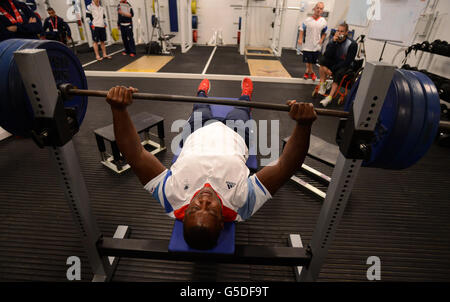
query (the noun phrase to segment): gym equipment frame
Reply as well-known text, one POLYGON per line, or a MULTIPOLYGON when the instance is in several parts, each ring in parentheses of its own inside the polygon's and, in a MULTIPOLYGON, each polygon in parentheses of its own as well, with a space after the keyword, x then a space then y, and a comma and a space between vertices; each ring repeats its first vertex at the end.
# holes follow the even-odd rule
MULTIPOLYGON (((152 240, 128 239, 129 226, 119 226, 113 238, 103 237, 98 227, 90 205, 89 197, 72 139, 73 134, 70 130, 71 118, 66 115, 52 72, 46 51, 41 49, 26 49, 15 52, 14 56, 31 103, 37 124, 44 124, 46 130, 37 137, 49 138, 41 145, 46 147, 58 173, 65 196, 78 229, 94 275, 93 281, 108 281, 112 279, 119 257, 145 258, 181 261, 190 261, 291 266, 295 267, 297 281, 315 281, 318 277, 340 221, 363 159, 361 153, 366 147, 360 143, 359 131, 368 132, 373 131, 394 73, 394 66, 378 62, 367 64, 362 76, 353 111, 348 120, 344 138, 332 177, 311 241, 303 249, 300 235, 292 234, 289 239, 291 247, 236 245, 234 254, 230 255, 176 252, 168 252, 168 240, 152 240)), ((34 132, 40 132, 35 127, 34 132)))

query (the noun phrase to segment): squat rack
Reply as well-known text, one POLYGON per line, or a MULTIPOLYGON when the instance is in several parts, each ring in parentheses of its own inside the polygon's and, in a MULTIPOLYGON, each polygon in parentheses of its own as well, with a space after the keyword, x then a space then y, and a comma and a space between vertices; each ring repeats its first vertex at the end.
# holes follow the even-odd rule
MULTIPOLYGON (((65 112, 61 95, 56 86, 46 51, 42 49, 26 49, 15 52, 14 56, 33 109, 37 125, 43 125, 47 128, 51 125, 51 130, 44 134, 49 137, 48 143, 36 142, 48 149, 54 168, 58 174, 63 191, 76 225, 80 233, 94 276, 93 281, 111 281, 120 257, 160 259, 164 260, 266 265, 295 266, 297 281, 315 281, 318 277, 340 221, 364 157, 364 145, 360 143, 361 133, 373 132, 396 67, 381 62, 367 63, 360 82, 353 108, 353 112, 349 117, 340 150, 329 187, 319 215, 311 241, 304 249, 299 234, 290 234, 290 247, 236 245, 234 254, 230 255, 178 252, 168 252, 169 240, 128 239, 130 227, 119 225, 113 237, 105 237, 101 234, 91 208, 89 196, 72 139, 77 130, 73 131, 73 119, 65 112)), ((38 126, 33 131, 40 133, 38 126)))

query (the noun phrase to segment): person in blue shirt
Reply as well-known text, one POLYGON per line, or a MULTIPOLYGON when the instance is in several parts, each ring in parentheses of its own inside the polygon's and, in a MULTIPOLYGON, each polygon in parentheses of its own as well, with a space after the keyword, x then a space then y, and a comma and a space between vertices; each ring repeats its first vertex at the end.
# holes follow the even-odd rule
POLYGON ((42 24, 40 19, 30 10, 26 4, 15 0, 0 0, 0 41, 16 38, 25 39, 38 39, 38 34, 42 33, 42 24))

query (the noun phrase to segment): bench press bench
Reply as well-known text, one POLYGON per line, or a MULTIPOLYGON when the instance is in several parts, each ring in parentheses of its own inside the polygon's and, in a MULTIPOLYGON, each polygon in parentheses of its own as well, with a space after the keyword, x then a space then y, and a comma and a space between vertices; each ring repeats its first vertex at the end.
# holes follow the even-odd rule
MULTIPOLYGON (((228 254, 233 254, 235 251, 235 222, 228 222, 224 223, 224 228, 221 233, 216 246, 212 249, 203 251, 190 248, 184 239, 183 230, 183 222, 176 219, 175 221, 168 249, 170 252, 193 253, 228 254)), ((229 112, 233 109, 233 106, 221 105, 210 105, 211 112, 213 117, 218 117, 225 118, 229 112)), ((251 172, 256 172, 258 169, 258 161, 256 155, 249 155, 246 164, 251 172)), ((252 142, 253 136, 253 130, 250 130, 250 142, 252 142)), ((174 163, 178 157, 176 154, 173 158, 172 163, 174 163)), ((236 98, 222 98, 220 99, 237 100, 236 98)))
MULTIPOLYGON (((147 112, 141 112, 131 117, 133 124, 134 124, 138 134, 143 136, 141 143, 146 149, 154 155, 166 149, 164 142, 164 118, 147 112), (157 137, 159 138, 159 143, 151 140, 150 135, 156 136, 149 131, 156 126, 157 128, 157 137)), ((101 155, 101 163, 117 173, 122 173, 130 168, 125 159, 120 152, 115 139, 113 124, 97 129, 94 132, 98 148, 101 155), (112 155, 106 152, 105 140, 110 142, 112 155)))

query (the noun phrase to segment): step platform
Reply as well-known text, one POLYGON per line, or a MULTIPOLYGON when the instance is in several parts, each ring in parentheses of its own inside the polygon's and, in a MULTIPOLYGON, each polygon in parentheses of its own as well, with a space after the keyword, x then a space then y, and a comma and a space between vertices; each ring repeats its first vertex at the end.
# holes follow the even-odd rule
MULTIPOLYGON (((154 155, 166 149, 164 142, 164 118, 147 112, 142 112, 130 117, 141 139, 141 143, 145 149, 152 153, 154 155), (150 133, 150 131, 153 127, 157 127, 157 135, 150 133), (150 139, 151 136, 157 137, 160 142, 156 142, 150 139)), ((94 132, 97 144, 101 157, 101 163, 117 173, 122 173, 129 169, 130 167, 126 160, 120 152, 115 139, 113 124, 97 129, 94 132), (108 153, 106 149, 105 141, 109 141, 112 154, 108 153)))
MULTIPOLYGON (((307 155, 309 157, 332 167, 334 167, 339 153, 339 147, 325 141, 317 136, 311 135, 310 140, 310 146, 307 155)), ((324 192, 318 188, 302 179, 294 175, 290 179, 301 187, 311 193, 318 198, 323 201, 326 196, 326 192, 324 192)), ((301 171, 318 180, 324 184, 329 185, 331 181, 331 177, 303 163, 301 167, 300 166, 301 171)), ((283 142, 283 150, 290 137, 287 137, 282 140, 283 142)))

